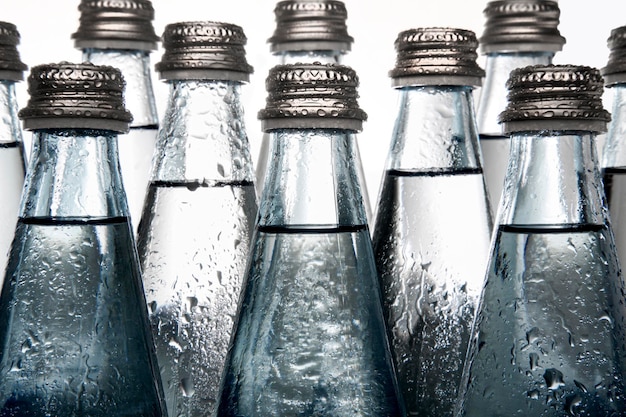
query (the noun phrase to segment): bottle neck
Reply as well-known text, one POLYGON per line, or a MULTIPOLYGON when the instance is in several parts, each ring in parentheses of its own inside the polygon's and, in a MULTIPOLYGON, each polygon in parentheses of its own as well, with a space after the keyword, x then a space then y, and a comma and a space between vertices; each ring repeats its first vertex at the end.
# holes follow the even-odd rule
POLYGON ((18 112, 18 104, 16 99, 15 86, 15 82, 2 80, 0 83, 0 143, 3 144, 22 142, 22 131, 17 114, 18 112))
POLYGON ((162 128, 159 133, 152 177, 152 181, 177 182, 196 182, 210 185, 215 183, 252 182, 254 177, 248 140, 243 122, 244 117, 240 94, 241 83, 229 81, 177 81, 170 81, 170 91, 162 128))
POLYGON ((626 142, 624 133, 626 132, 626 84, 618 84, 610 88, 613 95, 613 102, 611 115, 611 119, 606 136, 605 148, 602 153, 603 157, 602 168, 626 168, 626 142))
POLYGON ((122 72, 126 84, 124 96, 126 107, 134 117, 130 127, 153 127, 158 125, 158 117, 151 77, 149 51, 102 49, 89 49, 83 50, 83 60, 98 65, 107 65, 116 67, 122 72))
POLYGON ((341 64, 344 52, 337 50, 315 50, 313 51, 283 51, 275 54, 279 56, 280 64, 287 64, 308 63, 319 62, 323 64, 341 64))
POLYGON ((547 65, 552 63, 554 52, 521 52, 517 53, 491 53, 487 55, 485 69, 485 79, 481 91, 477 114, 477 119, 480 135, 497 136, 503 136, 502 129, 498 121, 498 115, 506 109, 508 91, 506 85, 510 72, 514 69, 531 65, 547 65))
POLYGON ((31 158, 29 163, 20 213, 20 217, 25 218, 35 217, 72 219, 128 217, 127 204, 119 170, 117 142, 117 133, 111 131, 82 129, 72 130, 62 130, 38 130, 34 132, 31 158))
POLYGON ((478 140, 472 96, 472 88, 467 86, 421 86, 419 87, 405 87, 399 90, 399 105, 387 165, 388 169, 420 171, 424 172, 471 169, 481 169, 478 148, 478 140))
POLYGON ((367 222, 355 164, 354 132, 345 130, 331 129, 281 129, 270 132, 272 163, 267 174, 260 205, 258 226, 325 227, 365 226, 367 222))
POLYGON ((511 136, 511 150, 508 169, 505 179, 503 197, 498 215, 498 224, 532 226, 591 224, 599 225, 607 223, 607 215, 601 177, 598 169, 595 142, 595 134, 588 132, 569 132, 545 131, 540 133, 534 132, 516 133, 511 136))

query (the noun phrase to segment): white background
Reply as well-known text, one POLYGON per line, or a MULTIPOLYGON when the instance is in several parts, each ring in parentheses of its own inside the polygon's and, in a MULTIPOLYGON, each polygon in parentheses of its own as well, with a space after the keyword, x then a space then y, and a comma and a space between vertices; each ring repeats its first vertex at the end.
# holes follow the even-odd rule
MULTIPOLYGON (((394 66, 395 54, 393 43, 398 33, 406 29, 429 26, 445 26, 474 30, 479 37, 483 30, 484 20, 483 10, 488 0, 389 0, 376 2, 369 0, 344 0, 348 11, 348 32, 355 40, 352 50, 344 59, 344 63, 353 67, 361 77, 360 104, 370 117, 358 139, 371 198, 375 200, 385 161, 396 110, 396 92, 391 88, 387 73, 394 66)), ((255 164, 261 137, 260 124, 256 118, 257 111, 263 107, 265 98, 264 80, 268 71, 278 60, 270 54, 266 40, 272 35, 275 25, 273 9, 276 1, 268 0, 152 0, 156 15, 154 25, 159 36, 167 23, 192 20, 212 20, 238 24, 243 27, 248 38, 247 50, 248 60, 255 70, 250 83, 243 88, 247 130, 255 164)), ((70 37, 78 27, 78 0, 0 0, 2 5, 0 19, 16 24, 22 36, 22 42, 18 47, 23 61, 30 66, 64 60, 78 62, 81 58, 81 52, 76 50, 70 37)), ((612 29, 626 24, 626 0, 561 0, 559 4, 561 11, 560 32, 568 40, 562 51, 555 56, 555 63, 579 64, 603 68, 608 56, 606 41, 612 29)), ((153 78, 159 113, 164 111, 167 88, 155 75, 153 78)), ((25 82, 18 84, 18 100, 22 107, 28 98, 25 82)), ((152 65, 160 60, 161 49, 152 54, 152 65)))

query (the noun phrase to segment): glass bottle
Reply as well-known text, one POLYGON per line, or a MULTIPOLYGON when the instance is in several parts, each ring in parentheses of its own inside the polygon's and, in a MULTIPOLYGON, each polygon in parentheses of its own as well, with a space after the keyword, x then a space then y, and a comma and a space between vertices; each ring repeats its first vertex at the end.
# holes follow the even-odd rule
POLYGON ((32 69, 28 82, 31 96, 28 106, 19 112, 26 129, 34 130, 32 158, 29 163, 21 207, 0 301, 0 416, 162 416, 160 383, 150 336, 137 256, 118 164, 116 141, 117 133, 126 130, 131 119, 123 104, 123 78, 116 68, 88 64, 64 63, 38 66, 32 69))
POLYGON ((373 246, 382 289, 383 307, 399 384, 408 415, 431 416, 451 416, 460 381, 474 317, 482 288, 489 250, 492 222, 483 176, 472 96, 473 87, 480 84, 484 72, 476 63, 478 42, 474 33, 468 30, 447 28, 419 28, 401 32, 396 41, 397 57, 396 66, 390 73, 394 85, 399 91, 399 108, 378 203, 376 223, 373 234, 373 246))
POLYGON ((25 153, 21 128, 17 114, 18 105, 16 98, 15 83, 23 79, 23 73, 28 67, 21 61, 17 49, 20 39, 20 35, 15 25, 7 22, 0 22, 0 180, 0 195, 2 195, 2 203, 0 207, 0 271, 4 272, 11 243, 13 239, 18 213, 25 173, 25 153))
POLYGON ((499 206, 510 148, 510 138, 503 133, 498 121, 498 115, 506 108, 507 102, 506 80, 513 69, 532 65, 550 65, 555 53, 561 50, 565 41, 558 31, 560 11, 557 1, 547 0, 501 0, 489 2, 484 11, 486 18, 484 33, 479 40, 482 52, 486 55, 485 66, 485 78, 477 108, 477 120, 480 138, 480 143, 484 164, 484 173, 491 206, 495 210, 499 206))
POLYGON ((354 162, 353 136, 361 127, 366 116, 356 102, 358 81, 354 71, 342 65, 295 64, 273 67, 267 79, 268 98, 266 108, 259 113, 264 130, 271 132, 272 152, 275 157, 268 173, 253 237, 238 319, 223 379, 218 416, 314 415, 319 416, 402 416, 385 329, 373 254, 354 162))
POLYGON ((248 81, 252 68, 246 63, 244 46, 247 39, 239 26, 216 22, 186 22, 167 25, 162 36, 165 52, 156 69, 170 85, 170 95, 158 141, 145 209, 138 232, 138 247, 153 335, 169 416, 210 416, 214 413, 221 375, 240 295, 252 230, 257 212, 254 177, 240 98, 240 84, 248 81))
POLYGON ((606 417, 626 415, 626 369, 624 284, 617 259, 596 157, 595 133, 605 130, 609 115, 602 107, 602 77, 594 67, 567 66, 531 66, 513 71, 508 82, 510 103, 501 117, 505 132, 511 134, 511 155, 495 232, 482 302, 474 329, 462 389, 466 391, 458 416, 583 416, 606 417))
POLYGON ((611 88, 613 95, 612 119, 608 127, 602 163, 603 180, 619 259, 622 264, 626 264, 626 144, 626 58, 624 54, 626 47, 626 26, 613 29, 607 43, 611 51, 607 65, 602 71, 606 86, 611 88))
POLYGON ((126 105, 133 116, 129 131, 119 135, 119 157, 133 228, 137 229, 145 200, 158 128, 158 119, 151 77, 150 53, 157 48, 158 37, 153 29, 154 10, 150 0, 100 1, 82 0, 78 8, 81 13, 79 29, 72 36, 75 40, 75 47, 82 50, 82 61, 101 65, 109 65, 120 69, 126 80, 126 105))
MULTIPOLYGON (((272 36, 268 40, 272 53, 279 58, 279 64, 313 63, 317 62, 325 64, 341 64, 345 55, 351 50, 353 39, 348 33, 346 24, 347 16, 347 10, 344 3, 338 0, 285 0, 278 2, 275 8, 276 27, 272 36)), ((261 195, 268 166, 272 163, 273 155, 269 154, 270 146, 269 132, 263 133, 256 169, 256 178, 257 194, 261 195)), ((355 162, 364 205, 368 221, 373 219, 370 201, 367 189, 363 167, 357 142, 353 146, 355 153, 355 162)))

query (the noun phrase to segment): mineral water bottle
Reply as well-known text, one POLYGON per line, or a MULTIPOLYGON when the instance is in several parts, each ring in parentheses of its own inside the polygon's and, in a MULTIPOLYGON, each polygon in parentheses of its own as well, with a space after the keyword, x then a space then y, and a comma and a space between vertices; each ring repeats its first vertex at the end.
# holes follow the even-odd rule
POLYGON ((472 96, 473 87, 480 84, 483 71, 476 63, 478 42, 474 33, 467 30, 447 28, 422 28, 402 31, 396 41, 397 57, 396 66, 390 74, 399 94, 399 108, 378 203, 376 223, 373 234, 373 246, 381 284, 385 317, 399 383, 408 415, 423 416, 451 416, 460 381, 474 317, 482 288, 489 248, 492 223, 483 176, 472 96))
POLYGON ((614 231, 617 250, 621 264, 626 264, 626 57, 624 53, 626 49, 626 25, 613 30, 608 42, 611 53, 606 67, 602 69, 606 86, 611 88, 613 95, 613 104, 612 119, 608 127, 602 165, 604 184, 612 225, 614 231))
POLYGON ((123 180, 134 230, 136 230, 141 216, 149 179, 152 159, 154 153, 158 126, 158 119, 151 77, 150 53, 157 48, 158 37, 153 29, 154 10, 149 0, 104 1, 99 0, 81 0, 79 10, 81 14, 79 28, 72 36, 75 40, 75 46, 82 50, 82 60, 101 65, 109 65, 120 69, 126 81, 126 106, 133 116, 133 120, 127 133, 119 135, 119 155, 123 180))
POLYGON ((138 234, 138 247, 153 335, 169 416, 210 416, 214 413, 221 375, 236 312, 257 208, 253 172, 240 97, 241 84, 247 81, 252 69, 246 62, 244 46, 246 39, 242 29, 236 25, 214 22, 186 22, 167 25, 162 37, 165 50, 161 61, 155 67, 170 86, 168 105, 159 135, 148 195, 138 234))
POLYGON ((507 100, 506 80, 513 69, 533 65, 551 65, 554 54, 562 49, 565 40, 560 34, 558 29, 560 10, 557 1, 549 0, 499 0, 489 2, 485 8, 486 24, 480 42, 482 52, 486 55, 485 68, 486 74, 477 109, 477 119, 480 137, 480 144, 484 162, 485 179, 492 207, 495 212, 501 197, 509 153, 510 143, 509 137, 503 133, 498 121, 498 115, 506 108, 507 100))
POLYGON ((511 154, 479 313, 474 329, 462 390, 466 391, 459 412, 460 416, 507 416, 544 417, 579 416, 610 417, 626 415, 626 369, 624 284, 617 259, 612 232, 608 218, 601 178, 596 159, 595 133, 605 130, 609 115, 603 108, 601 98, 603 81, 598 70, 587 67, 569 66, 531 66, 513 71, 508 82, 510 102, 501 118, 505 132, 511 134, 511 154))
POLYGON ((15 83, 23 79, 23 73, 28 67, 21 61, 17 49, 20 39, 20 35, 15 25, 7 22, 0 22, 0 195, 2 195, 2 202, 0 206, 0 270, 3 275, 11 243, 13 239, 17 219, 25 172, 25 154, 20 123, 17 114, 18 107, 16 99, 15 83))
MULTIPOLYGON (((272 54, 278 57, 279 64, 311 63, 315 62, 340 64, 350 50, 354 39, 348 34, 346 23, 347 17, 347 10, 343 2, 338 0, 285 0, 277 3, 274 11, 276 22, 275 32, 268 40, 272 54)), ((259 195, 261 195, 267 170, 274 156, 269 153, 270 145, 269 133, 263 133, 256 171, 256 185, 259 195)), ((372 219, 371 207, 359 150, 356 142, 354 147, 356 168, 368 222, 372 219)))
POLYGON ((357 103, 357 78, 355 72, 344 65, 296 64, 273 67, 267 79, 268 96, 266 108, 260 112, 264 130, 270 131, 273 160, 268 172, 255 229, 237 324, 226 365, 217 416, 377 416, 403 416, 385 330, 378 279, 354 161, 354 134, 359 131, 366 116, 357 103))
POLYGON ((61 63, 38 66, 32 69, 29 79, 30 102, 19 114, 26 129, 34 130, 33 145, 20 212, 0 300, 0 416, 162 416, 160 385, 148 324, 139 266, 118 166, 116 133, 126 130, 131 119, 123 104, 123 78, 116 68, 88 64, 61 63))

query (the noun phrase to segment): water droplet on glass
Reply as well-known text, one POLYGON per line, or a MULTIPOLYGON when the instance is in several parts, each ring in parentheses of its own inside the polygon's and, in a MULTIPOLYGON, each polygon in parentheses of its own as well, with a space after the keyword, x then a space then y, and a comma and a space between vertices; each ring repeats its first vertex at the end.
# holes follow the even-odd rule
POLYGON ((556 390, 565 385, 562 372, 558 370, 553 368, 548 368, 545 372, 543 376, 547 386, 551 390, 556 390))
POLYGON ((532 370, 534 370, 538 368, 539 366, 539 358, 538 354, 534 353, 531 353, 529 356, 530 368, 532 370))
POLYGON ((526 334, 526 339, 529 345, 530 344, 534 343, 539 339, 540 335, 540 332, 538 328, 536 327, 531 328, 526 334))
POLYGON ((576 409, 582 403, 582 399, 580 396, 576 395, 572 395, 572 396, 567 397, 565 403, 565 409, 568 414, 569 415, 574 416, 578 416, 579 414, 576 409))
POLYGON ((191 397, 193 396, 195 392, 195 388, 193 382, 191 378, 182 378, 181 381, 180 385, 182 392, 183 396, 187 397, 191 397))
POLYGON ((536 399, 535 400, 539 399, 540 395, 540 393, 539 391, 535 389, 527 392, 527 396, 532 399, 536 399))
POLYGON ((589 392, 588 391, 584 384, 583 384, 578 381, 574 380, 575 385, 581 390, 585 393, 589 392))

